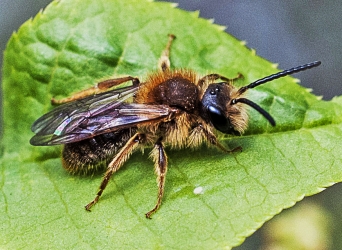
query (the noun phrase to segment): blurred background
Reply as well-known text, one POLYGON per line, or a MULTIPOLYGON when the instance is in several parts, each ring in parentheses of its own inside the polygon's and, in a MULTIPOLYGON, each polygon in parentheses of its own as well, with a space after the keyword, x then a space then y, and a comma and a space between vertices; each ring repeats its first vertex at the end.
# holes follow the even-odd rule
MULTIPOLYGON (((300 78, 303 86, 313 89, 314 94, 321 96, 326 100, 338 95, 342 95, 341 73, 342 53, 341 47, 342 41, 342 24, 341 20, 342 8, 342 1, 336 0, 319 1, 315 0, 259 1, 203 0, 176 0, 167 2, 179 2, 179 8, 191 11, 199 10, 201 18, 214 19, 215 23, 228 27, 226 31, 240 40, 246 41, 248 47, 255 49, 258 55, 278 64, 280 69, 285 69, 315 60, 322 60, 322 66, 304 74, 298 73, 295 77, 300 78)), ((342 249, 342 185, 338 184, 313 197, 308 197, 292 208, 277 216, 250 237, 239 247, 235 248, 239 250, 248 249, 342 249)), ((0 32, 1 68, 4 48, 13 31, 17 31, 21 24, 35 15, 51 1, 49 0, 1 0, 0 17, 0 32)))

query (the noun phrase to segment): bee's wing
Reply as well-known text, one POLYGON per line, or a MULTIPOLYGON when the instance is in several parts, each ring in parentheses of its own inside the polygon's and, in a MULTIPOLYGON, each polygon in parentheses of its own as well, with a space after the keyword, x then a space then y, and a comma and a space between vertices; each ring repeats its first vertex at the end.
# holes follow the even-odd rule
POLYGON ((134 95, 138 88, 137 86, 130 86, 94 95, 78 100, 61 105, 52 110, 41 117, 34 122, 31 128, 32 132, 36 133, 38 135, 44 135, 58 133, 56 130, 60 125, 69 123, 72 120, 73 123, 80 123, 84 119, 88 117, 93 116, 102 112, 109 109, 114 108, 118 106, 123 102, 134 95))
POLYGON ((110 91, 65 104, 60 106, 38 119, 32 126, 32 131, 37 134, 29 140, 32 145, 48 145, 65 144, 91 138, 97 135, 135 126, 142 123, 146 123, 156 121, 160 121, 169 117, 178 110, 165 105, 151 105, 131 103, 123 103, 137 91, 137 87, 130 86, 117 90, 110 91))

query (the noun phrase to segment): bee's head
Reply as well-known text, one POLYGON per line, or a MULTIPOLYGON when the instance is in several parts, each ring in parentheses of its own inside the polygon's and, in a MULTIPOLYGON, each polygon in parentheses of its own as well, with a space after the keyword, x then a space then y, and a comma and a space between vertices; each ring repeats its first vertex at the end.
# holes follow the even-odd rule
POLYGON ((248 99, 244 98, 243 95, 247 90, 278 78, 314 67, 318 66, 322 63, 318 61, 286 70, 260 79, 248 85, 238 89, 232 85, 226 82, 217 83, 213 83, 208 86, 201 100, 202 110, 202 115, 205 119, 210 121, 215 128, 220 131, 227 134, 241 134, 247 127, 248 117, 245 105, 248 105, 257 111, 267 119, 272 126, 275 126, 275 121, 271 115, 257 104, 248 99))
MULTIPOLYGON (((230 84, 226 82, 222 82, 220 83, 214 83, 209 85, 205 92, 201 101, 202 105, 203 116, 210 121, 215 128, 221 132, 228 134, 232 134, 237 135, 241 134, 247 127, 248 120, 248 116, 246 107, 243 103, 243 101, 247 101, 249 105, 252 102, 242 97, 242 94, 239 93, 239 89, 230 84)), ((258 104, 253 103, 254 107, 266 117, 270 122, 273 126, 275 124, 274 120, 267 112, 257 105, 258 104)))

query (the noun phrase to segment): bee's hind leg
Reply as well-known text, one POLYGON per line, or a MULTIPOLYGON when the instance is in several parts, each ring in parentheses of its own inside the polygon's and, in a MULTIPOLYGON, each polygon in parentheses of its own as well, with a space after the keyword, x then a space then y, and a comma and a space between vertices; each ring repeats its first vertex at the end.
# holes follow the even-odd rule
POLYGON ((84 207, 88 211, 90 211, 91 207, 97 203, 99 199, 107 185, 111 177, 125 162, 133 152, 139 144, 144 142, 145 135, 137 133, 129 139, 125 145, 115 156, 113 160, 109 163, 107 170, 104 176, 100 185, 99 190, 95 197, 93 201, 92 201, 84 207))
POLYGON ((91 95, 98 94, 102 92, 104 92, 111 88, 119 85, 128 81, 132 81, 133 85, 139 84, 140 82, 138 78, 130 77, 132 76, 126 76, 128 77, 117 78, 105 80, 98 83, 93 87, 74 93, 72 96, 61 99, 56 100, 58 99, 53 98, 52 97, 51 102, 53 105, 57 105, 77 100, 91 95))

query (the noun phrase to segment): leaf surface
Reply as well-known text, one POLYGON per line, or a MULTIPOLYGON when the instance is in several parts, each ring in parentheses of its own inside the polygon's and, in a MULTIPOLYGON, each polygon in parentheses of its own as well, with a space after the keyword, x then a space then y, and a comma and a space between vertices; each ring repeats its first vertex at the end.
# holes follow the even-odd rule
POLYGON ((146 248, 208 249, 228 248, 238 245, 265 222, 283 209, 293 205, 305 196, 314 194, 342 179, 342 97, 338 97, 329 102, 322 101, 297 84, 294 78, 286 77, 249 91, 248 97, 269 111, 278 123, 274 129, 256 111, 250 110, 250 125, 244 136, 224 138, 221 142, 231 148, 242 146, 244 152, 227 155, 214 148, 203 147, 197 150, 167 151, 169 158, 169 168, 163 205, 150 221, 143 215, 153 207, 157 193, 152 163, 147 154, 135 153, 112 180, 100 200, 91 213, 86 212, 83 206, 93 199, 102 176, 70 176, 61 167, 59 147, 31 147, 28 142, 31 136, 30 127, 34 120, 53 108, 49 102, 52 97, 65 97, 76 91, 89 87, 101 80, 117 76, 130 75, 143 77, 149 72, 157 69, 157 61, 170 33, 177 35, 171 51, 171 62, 173 68, 191 68, 202 74, 217 73, 233 78, 239 71, 245 78, 236 83, 241 86, 278 71, 271 63, 257 56, 239 41, 224 32, 223 28, 198 17, 196 12, 188 13, 174 8, 170 4, 146 1, 92 0, 63 0, 53 2, 33 19, 28 21, 11 37, 4 55, 3 84, 4 106, 4 134, 2 142, 0 210, 2 221, 0 228, 0 245, 9 249, 26 248, 101 249, 146 248), (193 192, 196 187, 203 187, 203 193, 197 195, 193 192))

